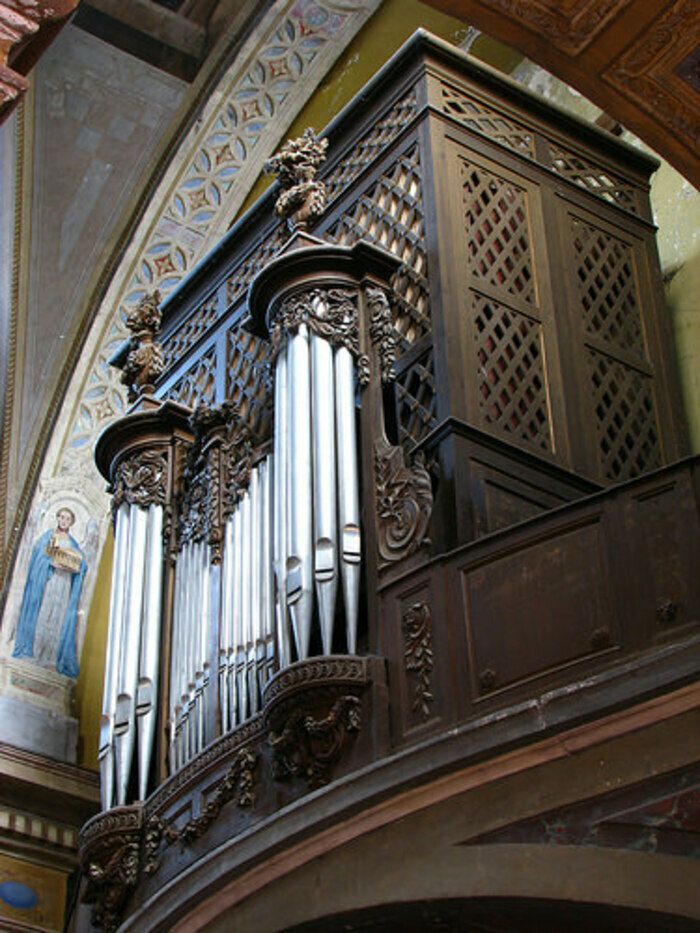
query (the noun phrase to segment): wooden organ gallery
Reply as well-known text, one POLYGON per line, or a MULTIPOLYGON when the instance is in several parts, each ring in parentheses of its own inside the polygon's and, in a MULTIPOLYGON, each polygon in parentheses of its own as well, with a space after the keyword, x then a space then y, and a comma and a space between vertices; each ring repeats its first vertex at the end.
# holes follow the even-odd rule
POLYGON ((690 509, 697 466, 686 454, 648 195, 653 159, 549 105, 441 42, 419 32, 318 138, 311 131, 284 146, 268 167, 279 179, 166 302, 146 295, 127 321, 133 335, 116 359, 134 404, 99 439, 95 457, 113 492, 115 551, 100 749, 103 812, 85 825, 82 838, 83 897, 104 929, 165 929, 214 889, 204 866, 221 850, 220 882, 265 859, 269 827, 302 805, 309 829, 434 776, 682 684, 698 669, 697 514, 690 509), (522 711, 547 696, 535 720, 522 711))

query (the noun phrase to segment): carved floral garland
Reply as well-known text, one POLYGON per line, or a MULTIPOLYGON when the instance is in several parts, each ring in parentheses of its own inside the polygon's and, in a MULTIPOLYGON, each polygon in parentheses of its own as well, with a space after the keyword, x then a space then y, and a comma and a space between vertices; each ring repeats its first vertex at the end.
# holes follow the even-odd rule
POLYGON ((403 617, 403 628, 405 640, 404 654, 406 671, 417 674, 412 705, 412 710, 427 719, 430 714, 430 705, 434 699, 431 689, 433 663, 432 636, 432 622, 429 606, 424 602, 418 602, 407 609, 403 617))
POLYGON ((112 508, 116 512, 122 503, 136 504, 146 509, 150 504, 165 505, 168 461, 166 452, 154 449, 145 449, 121 461, 118 465, 114 475, 113 486, 112 508))

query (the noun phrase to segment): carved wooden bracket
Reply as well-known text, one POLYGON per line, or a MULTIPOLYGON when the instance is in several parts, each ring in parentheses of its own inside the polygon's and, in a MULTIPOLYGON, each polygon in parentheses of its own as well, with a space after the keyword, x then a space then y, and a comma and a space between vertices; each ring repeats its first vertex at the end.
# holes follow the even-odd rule
POLYGON ((317 171, 326 158, 328 139, 319 139, 311 128, 307 128, 302 136, 294 140, 290 140, 281 148, 279 152, 264 164, 264 171, 277 176, 283 189, 276 202, 275 211, 282 220, 286 219, 291 230, 307 228, 311 220, 321 215, 326 205, 326 192, 324 184, 316 180, 317 171))
POLYGON ((397 356, 397 338, 393 323, 391 309, 387 293, 384 289, 376 286, 365 286, 365 296, 370 313, 369 332, 370 340, 378 349, 381 377, 382 383, 386 384, 394 380, 396 376, 394 366, 397 356))
POLYGON ((84 903, 93 904, 92 923, 108 932, 117 929, 123 910, 138 880, 142 823, 142 807, 138 804, 133 806, 116 808, 99 815, 86 824, 81 834, 81 867, 87 883, 83 897, 84 903))
POLYGON ((433 497, 430 476, 424 464, 422 452, 415 454, 412 466, 407 465, 403 448, 392 446, 382 439, 375 442, 375 470, 378 526, 377 535, 379 554, 384 562, 395 562, 413 554, 424 544, 428 543, 427 533, 433 506, 433 497))

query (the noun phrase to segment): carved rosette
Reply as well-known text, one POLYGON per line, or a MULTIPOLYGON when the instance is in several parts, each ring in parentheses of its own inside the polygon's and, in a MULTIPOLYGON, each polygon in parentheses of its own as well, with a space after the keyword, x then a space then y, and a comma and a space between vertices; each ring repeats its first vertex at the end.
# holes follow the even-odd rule
POLYGON ((134 308, 127 314, 126 325, 132 333, 122 371, 121 381, 128 389, 129 402, 133 402, 139 395, 152 391, 154 384, 164 371, 164 360, 161 346, 155 339, 160 328, 162 315, 159 307, 160 293, 157 289, 153 294, 144 296, 134 308))
POLYGON ((375 467, 377 510, 377 538, 380 557, 386 562, 394 562, 412 555, 424 544, 428 544, 427 533, 433 506, 433 499, 430 475, 425 467, 422 452, 415 453, 411 466, 406 464, 404 451, 382 440, 375 443, 375 467))
POLYGON ((166 502, 168 467, 168 454, 164 450, 146 448, 119 461, 114 474, 112 486, 112 511, 118 510, 122 503, 135 504, 145 508, 152 504, 164 506, 166 502))
POLYGON ((369 373, 362 361, 359 349, 359 314, 357 289, 335 287, 306 289, 284 299, 274 311, 271 329, 271 340, 274 357, 285 344, 287 334, 295 332, 304 323, 312 333, 328 341, 334 348, 344 346, 358 362, 358 375, 362 384, 368 379, 369 373))
POLYGON ((223 524, 248 486, 253 460, 253 441, 249 431, 231 401, 216 407, 198 406, 191 417, 190 424, 194 434, 194 441, 188 453, 182 474, 179 504, 178 548, 192 542, 207 541, 212 550, 212 559, 215 563, 220 560, 223 537, 223 524))
POLYGON ((365 295, 370 314, 369 331, 370 340, 378 349, 381 378, 383 385, 392 382, 396 377, 394 367, 397 356, 397 340, 392 318, 391 308, 387 294, 385 290, 376 286, 366 286, 365 295))
POLYGON ((87 883, 83 896, 84 902, 93 905, 92 924, 109 932, 117 929, 121 916, 139 876, 140 848, 142 825, 142 810, 140 805, 112 809, 96 817, 85 826, 81 836, 80 854, 82 871, 87 883))
POLYGON ((161 817, 153 816, 147 821, 144 834, 144 873, 150 875, 158 869, 159 856, 164 844, 168 846, 178 842, 185 846, 202 837, 217 819, 223 809, 228 803, 235 802, 237 806, 243 808, 252 807, 256 801, 254 791, 257 754, 248 748, 243 748, 237 754, 225 774, 214 786, 213 792, 208 800, 201 807, 200 815, 190 820, 178 829, 168 825, 161 817))
POLYGON ((414 694, 411 706, 413 712, 427 719, 430 714, 430 706, 434 699, 431 688, 433 666, 432 633, 432 621, 429 606, 424 602, 417 602, 406 610, 403 617, 404 655, 406 671, 415 674, 414 694))
POLYGON ((264 164, 264 172, 278 176, 282 191, 276 202, 275 209, 277 216, 286 221, 291 230, 308 228, 309 222, 322 214, 326 205, 326 190, 322 182, 315 180, 318 170, 325 160, 328 143, 327 139, 319 139, 311 128, 307 128, 302 136, 294 140, 290 140, 281 148, 279 152, 264 164))

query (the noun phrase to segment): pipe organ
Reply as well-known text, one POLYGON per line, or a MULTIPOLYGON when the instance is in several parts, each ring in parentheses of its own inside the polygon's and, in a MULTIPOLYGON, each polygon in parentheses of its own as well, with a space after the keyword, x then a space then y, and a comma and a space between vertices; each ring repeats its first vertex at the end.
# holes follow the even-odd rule
POLYGON ((115 544, 108 652, 100 742, 103 807, 139 800, 218 740, 267 714, 268 686, 280 673, 314 657, 355 656, 360 645, 382 653, 378 590, 425 559, 495 532, 657 464, 682 447, 667 370, 649 336, 653 331, 649 211, 643 190, 649 161, 611 141, 580 126, 568 141, 521 92, 503 86, 510 105, 496 102, 496 80, 423 37, 431 67, 418 54, 406 75, 395 69, 389 96, 379 78, 366 97, 370 123, 361 131, 346 116, 330 131, 331 146, 310 132, 287 144, 269 164, 280 185, 240 222, 215 253, 167 302, 167 335, 162 350, 155 337, 161 318, 157 295, 145 297, 128 317, 133 336, 116 357, 134 405, 98 441, 96 461, 113 488, 115 544), (590 174, 564 178, 564 155, 584 138, 590 174), (486 114, 516 135, 487 139, 488 123, 467 114, 486 114), (445 172, 430 164, 435 151, 445 172))

